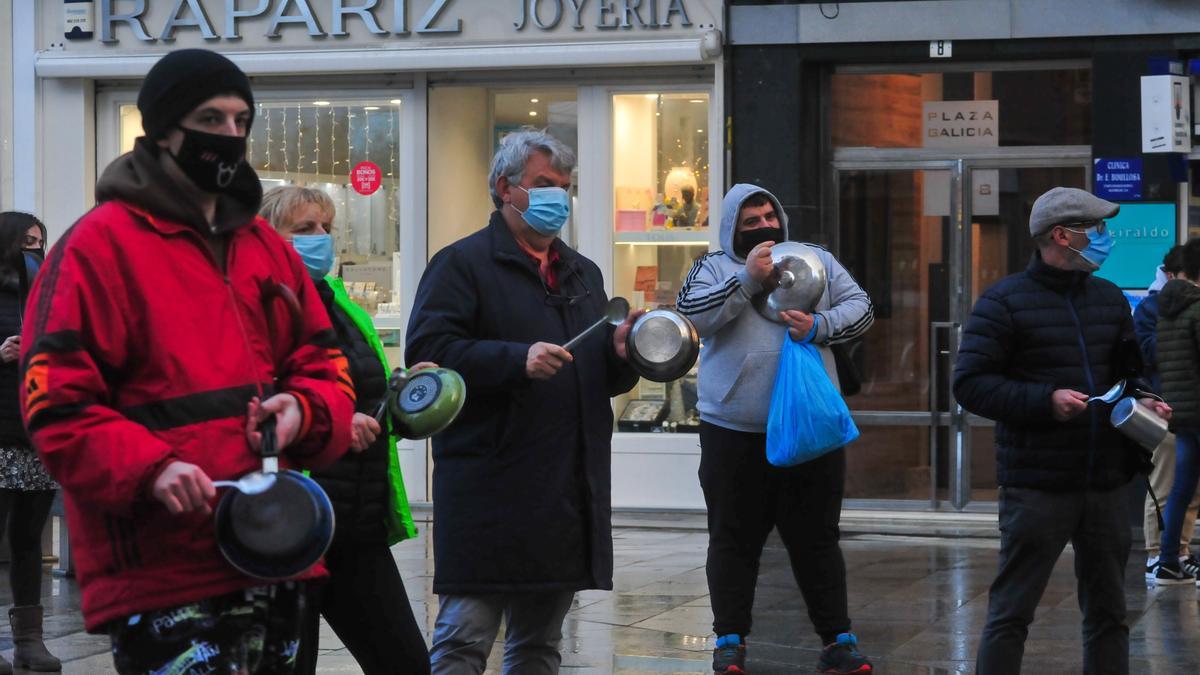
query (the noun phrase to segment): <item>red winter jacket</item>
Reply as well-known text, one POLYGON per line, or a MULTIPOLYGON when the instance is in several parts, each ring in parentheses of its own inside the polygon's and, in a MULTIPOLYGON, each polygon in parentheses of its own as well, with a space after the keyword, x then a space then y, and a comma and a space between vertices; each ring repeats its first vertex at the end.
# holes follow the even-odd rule
MULTIPOLYGON (((22 336, 22 407, 32 440, 48 470, 62 486, 87 630, 102 631, 106 622, 140 612, 170 607, 264 583, 239 573, 222 558, 214 538, 211 516, 192 514, 174 516, 149 493, 153 480, 166 463, 176 459, 198 465, 213 479, 232 479, 262 467, 245 438, 246 406, 258 388, 295 393, 306 416, 300 439, 286 450, 281 466, 324 467, 345 452, 350 440, 353 393, 325 311, 302 263, 290 246, 262 220, 244 214, 242 224, 227 229, 227 272, 223 275, 198 229, 156 216, 125 201, 107 201, 79 220, 53 248, 32 289, 22 336), (304 310, 301 335, 293 335, 284 303, 263 298, 263 282, 283 283, 294 290, 304 310), (268 314, 277 334, 271 343, 268 314)), ((319 564, 305 578, 326 575, 319 564)))

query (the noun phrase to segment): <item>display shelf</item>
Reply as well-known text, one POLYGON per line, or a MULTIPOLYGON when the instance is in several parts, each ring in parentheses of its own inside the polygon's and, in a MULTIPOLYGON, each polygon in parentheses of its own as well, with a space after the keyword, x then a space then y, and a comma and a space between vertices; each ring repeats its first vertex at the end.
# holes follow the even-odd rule
POLYGON ((632 231, 614 232, 614 242, 618 244, 664 244, 687 245, 706 245, 710 244, 708 228, 685 230, 676 229, 666 230, 632 231))

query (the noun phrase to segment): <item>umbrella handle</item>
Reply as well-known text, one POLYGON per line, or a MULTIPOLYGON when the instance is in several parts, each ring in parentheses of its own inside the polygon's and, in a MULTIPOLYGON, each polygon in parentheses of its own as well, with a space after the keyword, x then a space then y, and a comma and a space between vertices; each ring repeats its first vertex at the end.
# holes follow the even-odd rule
POLYGON ((260 285, 262 300, 266 313, 268 332, 272 345, 275 344, 278 333, 270 311, 270 306, 275 300, 280 299, 284 302, 289 317, 290 329, 292 337, 297 339, 303 332, 303 322, 304 312, 294 291, 285 284, 268 280, 263 280, 260 285))

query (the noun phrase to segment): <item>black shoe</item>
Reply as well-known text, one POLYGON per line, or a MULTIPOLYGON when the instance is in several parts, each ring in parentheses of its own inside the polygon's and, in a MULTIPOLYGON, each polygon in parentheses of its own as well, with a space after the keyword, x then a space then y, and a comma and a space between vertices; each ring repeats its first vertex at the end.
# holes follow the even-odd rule
POLYGON ((817 672, 843 675, 873 673, 873 667, 870 661, 857 650, 857 639, 853 633, 843 633, 837 636, 837 641, 827 646, 822 650, 817 667, 817 672))
POLYGON ((713 673, 720 675, 746 675, 745 662, 746 647, 739 639, 739 643, 717 647, 713 652, 713 673))

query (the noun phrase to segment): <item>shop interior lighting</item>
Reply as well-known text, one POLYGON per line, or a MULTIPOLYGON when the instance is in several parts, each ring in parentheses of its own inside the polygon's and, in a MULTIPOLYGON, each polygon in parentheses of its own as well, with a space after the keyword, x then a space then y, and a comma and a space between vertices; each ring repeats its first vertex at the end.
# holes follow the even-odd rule
POLYGON ((380 107, 378 106, 365 106, 364 110, 371 111, 375 111, 380 109, 380 107))
POLYGON ((706 102, 702 99, 692 99, 688 102, 695 104, 700 104, 706 102))
POLYGON ((531 117, 535 117, 538 115, 537 111, 529 111, 529 116, 531 117))
POLYGON ((313 101, 313 104, 319 106, 326 106, 330 105, 330 101, 327 101, 320 100, 316 101, 313 101))
POLYGON ((537 98, 531 98, 530 101, 532 103, 539 103, 539 99, 537 98))
POLYGON ((401 103, 401 99, 391 99, 389 102, 392 104, 398 105, 401 103))
POLYGON ((653 100, 658 98, 658 94, 647 94, 646 93, 645 98, 653 100))

